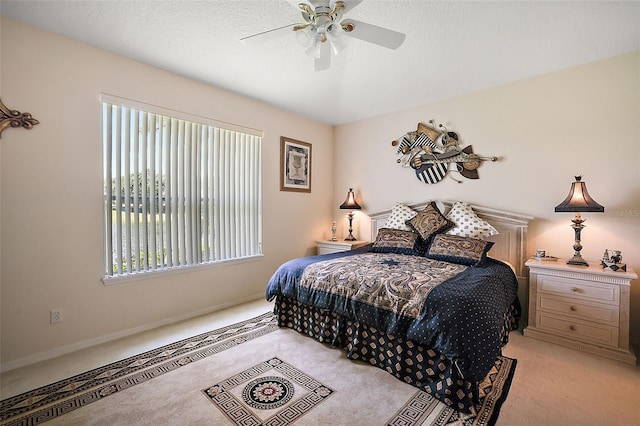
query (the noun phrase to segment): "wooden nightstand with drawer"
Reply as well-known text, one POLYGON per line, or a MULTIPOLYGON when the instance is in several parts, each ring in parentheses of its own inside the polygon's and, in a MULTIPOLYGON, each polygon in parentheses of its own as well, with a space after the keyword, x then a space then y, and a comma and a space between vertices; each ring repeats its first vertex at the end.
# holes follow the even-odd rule
POLYGON ((324 240, 316 241, 318 255, 322 254, 326 254, 339 252, 352 250, 363 246, 369 243, 366 241, 350 241, 342 240, 336 241, 324 240))
POLYGON ((630 363, 636 365, 636 357, 629 343, 629 324, 630 282, 638 276, 630 268, 625 272, 616 272, 603 269, 596 261, 587 266, 567 265, 564 260, 550 261, 541 261, 531 259, 524 264, 530 268, 529 293, 529 323, 523 334, 527 336, 630 363))

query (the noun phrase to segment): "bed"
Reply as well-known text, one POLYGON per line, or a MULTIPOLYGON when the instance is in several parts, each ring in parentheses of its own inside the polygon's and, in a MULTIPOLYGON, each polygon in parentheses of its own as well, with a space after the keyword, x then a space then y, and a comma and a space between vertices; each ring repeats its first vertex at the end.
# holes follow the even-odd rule
POLYGON ((349 358, 369 363, 422 390, 463 412, 472 413, 479 396, 479 385, 489 372, 508 339, 509 332, 518 328, 522 303, 526 307, 526 293, 524 264, 526 253, 526 232, 530 216, 497 210, 461 202, 428 202, 413 205, 395 204, 392 209, 370 215, 372 244, 350 251, 293 259, 280 266, 267 285, 266 298, 275 301, 274 310, 280 327, 287 327, 325 343, 345 349, 349 358))

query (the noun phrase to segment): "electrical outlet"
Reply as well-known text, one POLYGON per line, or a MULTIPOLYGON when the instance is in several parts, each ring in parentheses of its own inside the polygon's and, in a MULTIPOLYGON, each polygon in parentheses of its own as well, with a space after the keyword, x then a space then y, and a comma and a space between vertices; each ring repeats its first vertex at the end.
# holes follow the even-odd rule
POLYGON ((58 323, 62 321, 62 313, 60 309, 52 309, 50 312, 50 322, 51 324, 58 323))

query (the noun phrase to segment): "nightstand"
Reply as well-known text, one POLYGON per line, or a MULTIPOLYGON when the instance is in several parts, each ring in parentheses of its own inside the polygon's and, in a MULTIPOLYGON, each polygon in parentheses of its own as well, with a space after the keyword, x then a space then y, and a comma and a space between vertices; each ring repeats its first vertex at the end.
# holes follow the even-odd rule
POLYGON ((339 240, 335 241, 325 240, 316 241, 317 247, 317 255, 324 254, 333 253, 352 250, 363 246, 369 243, 366 241, 351 241, 339 240))
POLYGON ((630 281, 639 277, 630 268, 625 272, 616 272, 603 269, 598 262, 593 262, 588 266, 567 265, 566 260, 544 261, 530 259, 524 264, 530 269, 529 290, 529 320, 528 327, 524 329, 524 335, 633 364, 636 365, 636 357, 629 342, 630 281))

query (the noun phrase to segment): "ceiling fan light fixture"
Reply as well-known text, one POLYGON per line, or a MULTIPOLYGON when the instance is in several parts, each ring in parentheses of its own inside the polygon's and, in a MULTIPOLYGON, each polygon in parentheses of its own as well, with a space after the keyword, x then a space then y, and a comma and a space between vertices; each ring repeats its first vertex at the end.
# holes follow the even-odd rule
POLYGON ((330 41, 331 47, 333 54, 337 56, 340 52, 341 52, 347 47, 345 42, 341 39, 338 39, 330 41))
POLYGON ((314 38, 311 43, 309 47, 305 50, 305 53, 309 56, 313 58, 320 58, 321 48, 322 43, 319 39, 315 38, 314 38))
POLYGON ((333 54, 337 55, 347 47, 347 45, 344 40, 341 36, 342 34, 342 30, 340 26, 332 24, 327 32, 326 31, 327 38, 330 43, 333 54))
POLYGON ((306 28, 296 31, 296 38, 299 44, 302 46, 308 47, 312 42, 313 40, 313 32, 310 26, 307 26, 306 28))
POLYGON ((314 67, 315 71, 321 71, 325 70, 329 68, 331 63, 331 48, 329 43, 320 43, 319 56, 314 59, 314 67))
POLYGON ((339 37, 343 32, 342 27, 338 24, 334 22, 330 22, 325 28, 325 33, 332 37, 339 37))

